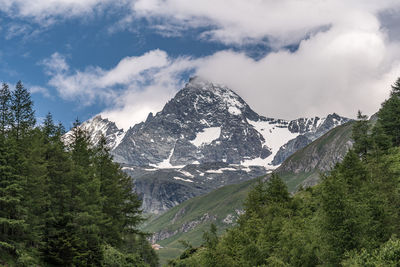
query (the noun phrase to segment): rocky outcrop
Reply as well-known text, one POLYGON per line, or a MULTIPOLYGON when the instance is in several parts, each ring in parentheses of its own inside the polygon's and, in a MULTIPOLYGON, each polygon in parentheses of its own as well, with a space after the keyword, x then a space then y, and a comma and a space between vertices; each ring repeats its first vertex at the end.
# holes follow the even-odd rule
POLYGON ((265 170, 263 167, 253 166, 250 167, 237 165, 230 165, 226 163, 218 162, 200 164, 188 165, 182 168, 173 168, 165 169, 133 167, 123 167, 123 170, 135 178, 135 190, 142 199, 142 209, 147 213, 159 214, 164 212, 182 202, 193 197, 204 194, 222 186, 242 182, 265 174, 265 170))

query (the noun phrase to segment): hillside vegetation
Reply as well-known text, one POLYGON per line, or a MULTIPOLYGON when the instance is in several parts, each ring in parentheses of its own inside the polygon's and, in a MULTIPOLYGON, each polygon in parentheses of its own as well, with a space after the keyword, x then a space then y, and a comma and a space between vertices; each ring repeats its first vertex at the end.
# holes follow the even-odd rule
POLYGON ((400 226, 399 222, 400 186, 400 79, 392 86, 391 97, 383 103, 378 115, 378 120, 373 127, 360 112, 353 126, 352 136, 355 145, 346 155, 341 163, 337 164, 329 174, 323 176, 320 184, 301 190, 295 195, 290 194, 286 185, 276 173, 266 181, 259 181, 248 195, 244 204, 244 214, 239 217, 237 224, 219 237, 215 225, 211 225, 210 230, 203 235, 203 244, 198 248, 186 243, 186 250, 176 259, 169 262, 169 266, 397 266, 400 261, 400 226))

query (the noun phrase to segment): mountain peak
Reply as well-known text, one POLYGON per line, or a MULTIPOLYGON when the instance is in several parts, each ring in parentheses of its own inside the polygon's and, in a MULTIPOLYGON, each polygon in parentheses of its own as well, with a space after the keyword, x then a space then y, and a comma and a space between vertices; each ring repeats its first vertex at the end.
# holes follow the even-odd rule
POLYGON ((189 79, 189 81, 182 90, 193 91, 208 91, 216 93, 227 92, 231 92, 236 97, 240 97, 225 85, 212 82, 202 77, 198 76, 194 76, 189 79))
POLYGON ((194 76, 190 78, 189 77, 189 82, 187 83, 185 87, 189 88, 204 89, 210 89, 213 87, 213 83, 202 77, 198 76, 194 76))
POLYGON ((291 153, 315 139, 330 129, 348 120, 333 113, 326 118, 303 118, 291 121, 263 117, 254 112, 242 98, 227 87, 222 85, 213 83, 201 77, 195 76, 167 103, 162 110, 154 115, 150 113, 145 122, 135 125, 125 132, 117 128, 114 123, 98 115, 81 125, 91 134, 93 143, 97 142, 102 135, 106 137, 116 161, 137 166, 156 166, 160 168, 167 166, 171 167, 197 163, 214 162, 222 162, 230 164, 258 165, 273 168, 280 164, 291 153), (278 153, 278 158, 273 160, 278 153))

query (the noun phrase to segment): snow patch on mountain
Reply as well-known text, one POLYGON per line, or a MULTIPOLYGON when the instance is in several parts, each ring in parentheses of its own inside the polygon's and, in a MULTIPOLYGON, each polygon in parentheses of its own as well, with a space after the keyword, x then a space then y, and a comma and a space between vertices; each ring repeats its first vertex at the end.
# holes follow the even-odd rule
POLYGON ((261 120, 257 121, 247 120, 249 124, 250 124, 263 136, 264 140, 264 144, 271 150, 272 154, 267 158, 271 158, 269 162, 272 161, 273 157, 278 151, 280 147, 290 140, 297 137, 300 133, 293 133, 288 130, 287 126, 280 124, 276 123, 272 123, 269 121, 263 121, 261 120))
POLYGON ((237 116, 242 114, 241 110, 236 107, 231 106, 231 107, 228 108, 228 112, 233 115, 236 115, 237 116))
POLYGON ((178 168, 182 168, 185 166, 183 165, 175 166, 170 163, 172 162, 170 162, 175 149, 175 146, 170 152, 169 157, 164 160, 161 162, 157 164, 149 164, 149 166, 154 167, 160 169, 165 169, 178 168))
POLYGON ((266 168, 267 169, 272 169, 276 167, 270 165, 271 159, 270 161, 269 157, 264 159, 263 159, 260 157, 252 159, 247 159, 243 160, 240 164, 244 166, 262 166, 266 168))
POLYGON ((219 138, 221 133, 221 127, 209 127, 211 128, 206 128, 202 130, 202 132, 197 133, 197 134, 194 140, 190 141, 191 143, 197 147, 199 147, 205 145, 210 144, 215 140, 219 138))
POLYGON ((181 180, 187 182, 193 183, 193 181, 189 179, 185 179, 180 177, 172 177, 176 180, 181 180))

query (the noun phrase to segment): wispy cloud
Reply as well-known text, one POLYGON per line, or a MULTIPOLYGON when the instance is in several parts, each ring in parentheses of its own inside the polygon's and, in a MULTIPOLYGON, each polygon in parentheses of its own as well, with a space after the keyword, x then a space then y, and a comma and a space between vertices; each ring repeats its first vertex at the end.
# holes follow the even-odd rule
POLYGON ((119 7, 127 2, 123 0, 39 0, 41 1, 33 0, 0 0, 0 11, 6 13, 9 17, 20 18, 26 18, 31 19, 37 23, 48 24, 54 23, 57 19, 61 19, 82 16, 89 16, 96 12, 101 12, 108 8, 119 7))
POLYGON ((154 50, 137 57, 128 57, 124 58, 113 68, 106 70, 96 66, 89 66, 82 71, 78 70, 70 70, 65 58, 61 55, 56 53, 41 63, 45 66, 46 72, 50 77, 48 84, 56 89, 62 98, 79 102, 84 105, 90 105, 99 101, 107 104, 110 108, 104 112, 109 118, 113 119, 122 127, 126 127, 130 126, 135 122, 139 122, 145 119, 149 112, 158 110, 176 91, 182 83, 180 77, 182 73, 193 69, 193 62, 188 58, 177 58, 173 59, 169 58, 166 52, 159 50, 154 50))
POLYGON ((47 98, 51 98, 52 97, 48 89, 44 87, 40 86, 29 86, 28 84, 27 88, 29 88, 29 91, 33 94, 41 94, 45 97, 47 98))
POLYGON ((169 27, 175 31, 180 28, 185 29, 209 26, 213 29, 202 32, 200 36, 208 40, 212 40, 230 44, 242 44, 248 42, 256 42, 266 37, 270 39, 271 44, 278 47, 284 45, 297 42, 305 38, 310 33, 323 26, 338 25, 345 25, 351 27, 355 25, 362 27, 362 23, 374 23, 377 14, 384 10, 400 7, 400 2, 393 0, 329 0, 323 1, 313 0, 307 1, 285 0, 278 1, 270 0, 263 1, 255 0, 223 0, 219 1, 211 0, 196 0, 192 1, 180 0, 139 0, 132 2, 132 17, 147 19, 150 24, 164 27, 169 27))
MULTIPOLYGON (((118 11, 121 18, 119 22, 109 27, 111 32, 126 29, 134 30, 141 20, 146 20, 150 29, 166 37, 175 37, 192 29, 200 29, 198 37, 204 40, 220 42, 227 44, 240 45, 248 43, 255 43, 268 39, 271 46, 279 48, 289 44, 297 43, 306 38, 311 34, 331 26, 362 27, 380 19, 379 15, 383 12, 390 13, 391 10, 399 10, 400 4, 399 0, 310 0, 306 1, 288 0, 267 0, 263 1, 255 0, 190 0, 91 0, 0 0, 0 12, 4 13, 11 18, 25 19, 47 26, 64 19, 75 18, 87 19, 96 15, 118 11)), ((16 29, 10 32, 17 33, 16 29)))

